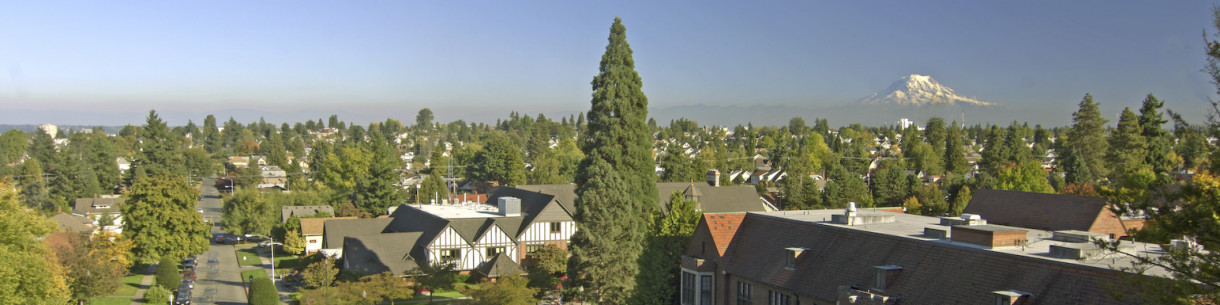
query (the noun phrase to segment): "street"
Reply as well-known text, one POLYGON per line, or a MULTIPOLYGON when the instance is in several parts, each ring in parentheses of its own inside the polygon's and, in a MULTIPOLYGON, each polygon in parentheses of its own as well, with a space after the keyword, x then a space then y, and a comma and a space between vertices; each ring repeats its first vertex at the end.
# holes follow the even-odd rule
MULTIPOLYGON (((240 278, 241 269, 237 261, 234 245, 210 244, 209 250, 198 257, 200 266, 197 270, 199 279, 192 293, 193 304, 247 304, 243 284, 240 278)), ((216 223, 221 220, 222 206, 218 190, 213 186, 215 179, 204 178, 201 188, 201 198, 197 207, 203 209, 204 218, 216 223)), ((213 234, 222 233, 220 226, 213 226, 211 230, 213 234)))

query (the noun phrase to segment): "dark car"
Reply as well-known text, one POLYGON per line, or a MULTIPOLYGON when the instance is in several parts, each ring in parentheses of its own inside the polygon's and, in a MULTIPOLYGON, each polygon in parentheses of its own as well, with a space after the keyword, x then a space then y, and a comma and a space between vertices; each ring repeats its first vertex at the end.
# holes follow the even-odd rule
POLYGON ((174 301, 173 305, 187 305, 191 304, 191 292, 188 288, 187 290, 179 290, 178 294, 174 301))
POLYGON ((190 258, 190 259, 184 261, 180 266, 183 270, 194 270, 196 266, 196 262, 194 258, 190 258))
POLYGON ((179 290, 183 289, 181 288, 185 286, 188 290, 193 288, 195 281, 190 279, 183 279, 181 283, 180 282, 179 290))

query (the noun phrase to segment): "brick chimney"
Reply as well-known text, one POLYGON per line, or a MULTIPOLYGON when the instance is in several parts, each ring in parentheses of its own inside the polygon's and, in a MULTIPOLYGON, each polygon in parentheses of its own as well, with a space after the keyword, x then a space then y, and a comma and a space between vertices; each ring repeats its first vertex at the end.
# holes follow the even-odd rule
POLYGON ((709 184, 714 187, 719 187, 720 185, 720 179, 721 173, 716 169, 711 169, 707 172, 707 176, 708 182, 709 184))

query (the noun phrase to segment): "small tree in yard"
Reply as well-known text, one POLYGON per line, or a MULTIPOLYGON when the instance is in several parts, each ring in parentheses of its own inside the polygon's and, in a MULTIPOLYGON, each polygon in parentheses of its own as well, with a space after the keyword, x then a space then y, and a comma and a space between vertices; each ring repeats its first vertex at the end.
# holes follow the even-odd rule
POLYGON ((248 302, 252 305, 275 305, 280 304, 279 294, 274 285, 269 278, 259 277, 261 278, 255 278, 251 285, 248 302))
POLYGON ((290 254, 296 255, 300 255, 304 252, 306 240, 301 235, 299 231, 295 230, 289 230, 285 235, 284 242, 282 248, 282 250, 290 254))
POLYGON ((335 282, 335 277, 340 271, 335 267, 335 263, 333 259, 328 257, 323 260, 309 264, 303 272, 303 279, 306 287, 317 289, 331 286, 335 282))
POLYGON ((554 290, 560 283, 559 278, 564 275, 567 269, 568 252, 565 250, 552 245, 547 245, 535 252, 531 253, 530 258, 525 263, 525 267, 528 272, 527 278, 529 286, 537 289, 542 292, 554 290))
POLYGON ((502 276, 493 282, 484 282, 481 289, 473 291, 471 294, 473 300, 472 305, 526 305, 537 304, 538 300, 534 296, 538 289, 527 287, 528 280, 520 275, 514 275, 510 276, 502 276))
POLYGON ((422 263, 415 269, 409 272, 416 275, 416 280, 419 287, 429 290, 429 302, 431 303, 433 296, 439 289, 452 290, 458 274, 455 263, 449 262, 437 262, 433 264, 422 263))
POLYGON ((159 262, 156 271, 156 279, 157 285, 166 289, 173 289, 178 286, 182 279, 181 273, 179 273, 177 261, 173 258, 164 255, 159 262))

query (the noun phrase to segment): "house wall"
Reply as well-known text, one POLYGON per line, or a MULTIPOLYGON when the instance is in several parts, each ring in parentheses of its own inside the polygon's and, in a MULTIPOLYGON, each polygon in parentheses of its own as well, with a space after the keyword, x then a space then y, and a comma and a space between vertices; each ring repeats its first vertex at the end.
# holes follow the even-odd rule
POLYGON ((991 247, 1021 245, 1025 244, 1027 240, 1027 231, 1022 230, 1002 231, 978 230, 970 228, 970 226, 961 225, 952 227, 951 240, 956 241, 991 247))
POLYGON ((447 249, 456 249, 458 252, 458 258, 455 262, 458 270, 468 270, 476 268, 481 261, 475 256, 473 247, 451 228, 446 226, 442 231, 427 247, 428 262, 435 262, 441 260, 441 251, 447 249))
POLYGON ((518 251, 517 246, 499 227, 493 226, 473 245, 473 251, 474 259, 480 263, 490 261, 493 257, 487 255, 487 248, 501 247, 505 248, 505 253, 508 257, 513 258, 515 262, 520 263, 517 253, 518 251))
POLYGON ((322 248, 322 241, 323 237, 320 235, 305 235, 306 242, 305 247, 305 253, 308 255, 316 252, 322 248))
POLYGON ((549 244, 558 246, 562 249, 566 249, 567 242, 576 231, 576 226, 575 222, 570 220, 566 221, 559 221, 560 225, 560 229, 557 233, 551 231, 551 222, 535 222, 529 225, 517 238, 520 250, 514 256, 519 263, 527 254, 528 245, 544 245, 549 244))

